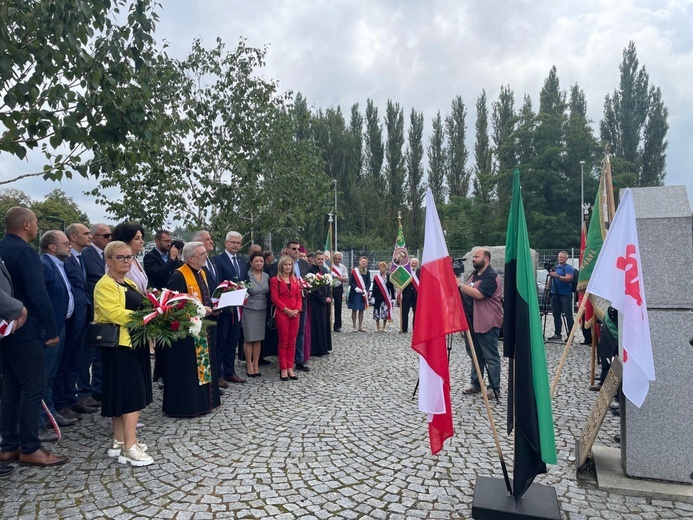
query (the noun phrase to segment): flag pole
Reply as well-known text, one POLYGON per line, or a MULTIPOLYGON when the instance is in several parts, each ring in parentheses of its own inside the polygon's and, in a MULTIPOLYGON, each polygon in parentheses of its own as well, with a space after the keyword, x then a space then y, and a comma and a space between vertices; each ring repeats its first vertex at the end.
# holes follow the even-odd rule
POLYGON ((504 459, 500 444, 499 439, 491 409, 485 383, 482 375, 476 354, 475 346, 468 327, 466 331, 466 338, 470 346, 470 350, 475 369, 480 383, 481 391, 484 401, 489 419, 495 443, 501 466, 507 490, 509 495, 513 494, 507 469, 504 459))
POLYGON ((596 336, 595 331, 593 326, 591 341, 591 358, 590 381, 590 386, 593 386, 595 383, 596 359, 596 336))
POLYGON ((585 290, 584 296, 580 304, 576 318, 574 321, 573 326, 567 339, 565 348, 554 379, 551 390, 551 398, 553 399, 558 382, 575 334, 580 320, 584 314, 587 301, 588 301, 589 293, 585 290))

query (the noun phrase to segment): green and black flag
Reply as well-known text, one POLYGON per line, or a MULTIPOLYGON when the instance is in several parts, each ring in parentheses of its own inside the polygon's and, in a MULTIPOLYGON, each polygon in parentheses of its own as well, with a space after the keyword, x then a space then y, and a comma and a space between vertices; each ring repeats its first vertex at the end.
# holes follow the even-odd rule
POLYGON ((546 464, 556 464, 556 452, 549 383, 535 278, 521 193, 519 170, 515 169, 513 180, 513 192, 507 229, 504 292, 504 356, 509 358, 508 409, 507 427, 509 435, 515 428, 515 443, 513 471, 514 495, 517 504, 537 475, 546 472, 546 464))

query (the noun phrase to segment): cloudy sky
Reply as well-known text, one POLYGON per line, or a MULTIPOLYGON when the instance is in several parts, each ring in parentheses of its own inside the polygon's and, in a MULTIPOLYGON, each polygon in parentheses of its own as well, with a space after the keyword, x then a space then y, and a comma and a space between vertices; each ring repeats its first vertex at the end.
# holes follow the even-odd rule
MULTIPOLYGON (((383 114, 388 98, 403 105, 407 122, 412 107, 424 113, 426 135, 436 112, 447 113, 453 98, 460 94, 468 108, 467 133, 473 138, 476 99, 484 88, 490 101, 496 100, 501 85, 510 84, 519 107, 523 94, 530 94, 537 110, 540 89, 551 67, 555 64, 564 91, 577 82, 586 92, 589 116, 596 131, 602 115, 604 96, 617 88, 622 51, 631 39, 636 45, 640 64, 647 68, 651 83, 661 87, 669 115, 667 185, 687 185, 689 197, 693 201, 693 177, 688 169, 693 160, 693 105, 690 93, 693 82, 693 3, 676 0, 586 0, 579 3, 565 0, 462 2, 451 0, 288 0, 282 1, 166 0, 161 10, 156 39, 169 42, 169 55, 183 59, 189 52, 192 40, 198 36, 211 47, 218 36, 232 49, 241 36, 253 47, 268 45, 267 65, 262 75, 279 81, 280 89, 303 93, 312 107, 323 108, 340 105, 346 113, 355 101, 364 107, 367 98, 372 98, 383 114)), ((107 219, 105 212, 80 194, 94 183, 83 181, 56 183, 35 180, 14 184, 38 199, 58 185, 79 201, 93 220, 107 219)), ((27 166, 0 157, 0 175, 7 177, 18 171, 27 171, 27 166)))

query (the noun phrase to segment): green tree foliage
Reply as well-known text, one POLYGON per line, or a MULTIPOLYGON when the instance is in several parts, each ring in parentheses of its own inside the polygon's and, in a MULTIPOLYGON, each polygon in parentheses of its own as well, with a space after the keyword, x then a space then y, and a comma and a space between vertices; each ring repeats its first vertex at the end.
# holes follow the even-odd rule
POLYGON ((43 1, 5 0, 0 7, 0 130, 0 152, 24 159, 31 150, 40 150, 47 161, 42 171, 23 173, 12 179, 0 180, 2 185, 27 177, 42 176, 47 179, 71 178, 73 170, 85 177, 97 177, 120 168, 130 168, 139 161, 138 152, 157 154, 161 124, 160 114, 152 108, 152 80, 145 65, 152 62, 155 54, 153 35, 157 14, 153 11, 155 2, 148 0, 47 0, 43 1), (139 140, 143 143, 137 150, 127 146, 128 140, 139 140))
POLYGON ((497 194, 501 209, 507 215, 509 208, 512 189, 512 173, 517 164, 515 136, 516 115, 514 105, 514 92, 509 86, 501 86, 498 99, 492 103, 492 112, 491 116, 493 149, 495 160, 495 168, 497 179, 497 194))
POLYGON ((410 123, 408 133, 408 146, 406 156, 407 169, 406 198, 406 203, 409 209, 409 216, 406 234, 408 244, 414 249, 423 246, 423 237, 424 217, 422 204, 425 192, 423 182, 423 138, 424 120, 423 113, 412 109, 410 116, 410 123))
POLYGON ((432 122, 432 131, 429 138, 429 144, 427 149, 428 165, 428 186, 432 192, 437 207, 445 203, 446 197, 445 175, 446 167, 446 151, 444 145, 444 130, 440 111, 438 111, 432 122))
POLYGON ((470 181, 470 174, 467 170, 466 165, 468 157, 468 152, 466 146, 466 108, 460 95, 453 100, 451 114, 445 119, 445 127, 448 144, 446 157, 447 161, 447 180, 450 198, 454 196, 466 197, 469 191, 470 181))
POLYGON ((4 216, 9 209, 16 206, 27 207, 32 207, 33 202, 29 196, 24 192, 15 188, 5 188, 0 190, 0 229, 4 230, 4 216))
POLYGON ((384 227, 385 232, 395 236, 397 231, 397 213, 403 210, 404 200, 405 176, 405 158, 403 152, 403 147, 405 139, 403 110, 399 104, 388 100, 386 109, 385 126, 387 131, 386 150, 386 161, 385 172, 388 190, 388 217, 384 227))
POLYGON ((272 231, 298 237, 306 232, 306 224, 327 213, 330 189, 318 148, 310 139, 297 139, 297 132, 303 131, 290 109, 290 97, 277 95, 276 84, 259 77, 258 69, 264 66, 265 49, 250 48, 243 39, 231 52, 219 38, 214 48, 207 49, 196 39, 187 59, 183 62, 161 59, 155 63, 155 73, 160 79, 159 89, 156 93, 157 109, 170 116, 165 139, 167 146, 160 155, 140 164, 132 170, 116 172, 101 182, 101 188, 117 186, 123 195, 122 201, 111 201, 100 188, 92 192, 117 218, 136 218, 157 228, 169 219, 180 219, 193 228, 209 227, 219 236, 229 229, 250 230, 252 234, 272 231))
POLYGON ((48 193, 42 202, 33 202, 30 207, 35 213, 37 217, 39 229, 43 232, 55 229, 63 230, 72 223, 81 223, 89 227, 90 223, 87 216, 79 207, 71 197, 68 197, 64 191, 59 189, 54 189, 48 193))
POLYGON ((649 85, 649 76, 644 66, 640 67, 635 44, 631 41, 623 52, 623 57, 620 67, 620 86, 610 95, 606 96, 604 104, 604 117, 600 124, 600 133, 602 141, 609 145, 616 161, 612 161, 614 181, 626 182, 635 177, 638 186, 654 186, 663 184, 666 165, 666 133, 668 129, 668 111, 662 102, 660 89, 649 85))
POLYGON ((487 204, 494 198, 495 190, 495 178, 493 168, 493 164, 492 151, 490 145, 488 125, 488 112, 486 92, 484 90, 477 100, 476 107, 477 116, 475 126, 475 140, 474 151, 475 161, 473 169, 474 175, 473 183, 474 187, 473 192, 475 198, 480 202, 487 204))
POLYGON ((378 110, 372 100, 368 99, 366 104, 364 141, 365 151, 364 163, 365 171, 365 185, 366 191, 363 195, 363 199, 366 205, 367 213, 363 217, 364 224, 363 231, 373 230, 376 236, 385 236, 386 222, 387 218, 386 183, 382 170, 385 151, 383 140, 383 132, 382 125, 379 119, 378 110))

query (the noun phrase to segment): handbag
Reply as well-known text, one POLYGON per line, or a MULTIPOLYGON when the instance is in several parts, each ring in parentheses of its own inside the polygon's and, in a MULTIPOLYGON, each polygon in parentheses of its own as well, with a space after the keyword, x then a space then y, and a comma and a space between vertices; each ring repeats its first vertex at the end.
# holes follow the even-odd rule
POLYGON ((109 323, 99 323, 93 322, 88 324, 85 339, 85 344, 91 347, 98 348, 113 348, 119 345, 120 325, 109 323))
POLYGON ((276 307, 272 305, 270 314, 267 320, 267 328, 271 330, 275 330, 276 328, 275 316, 276 312, 276 307))

